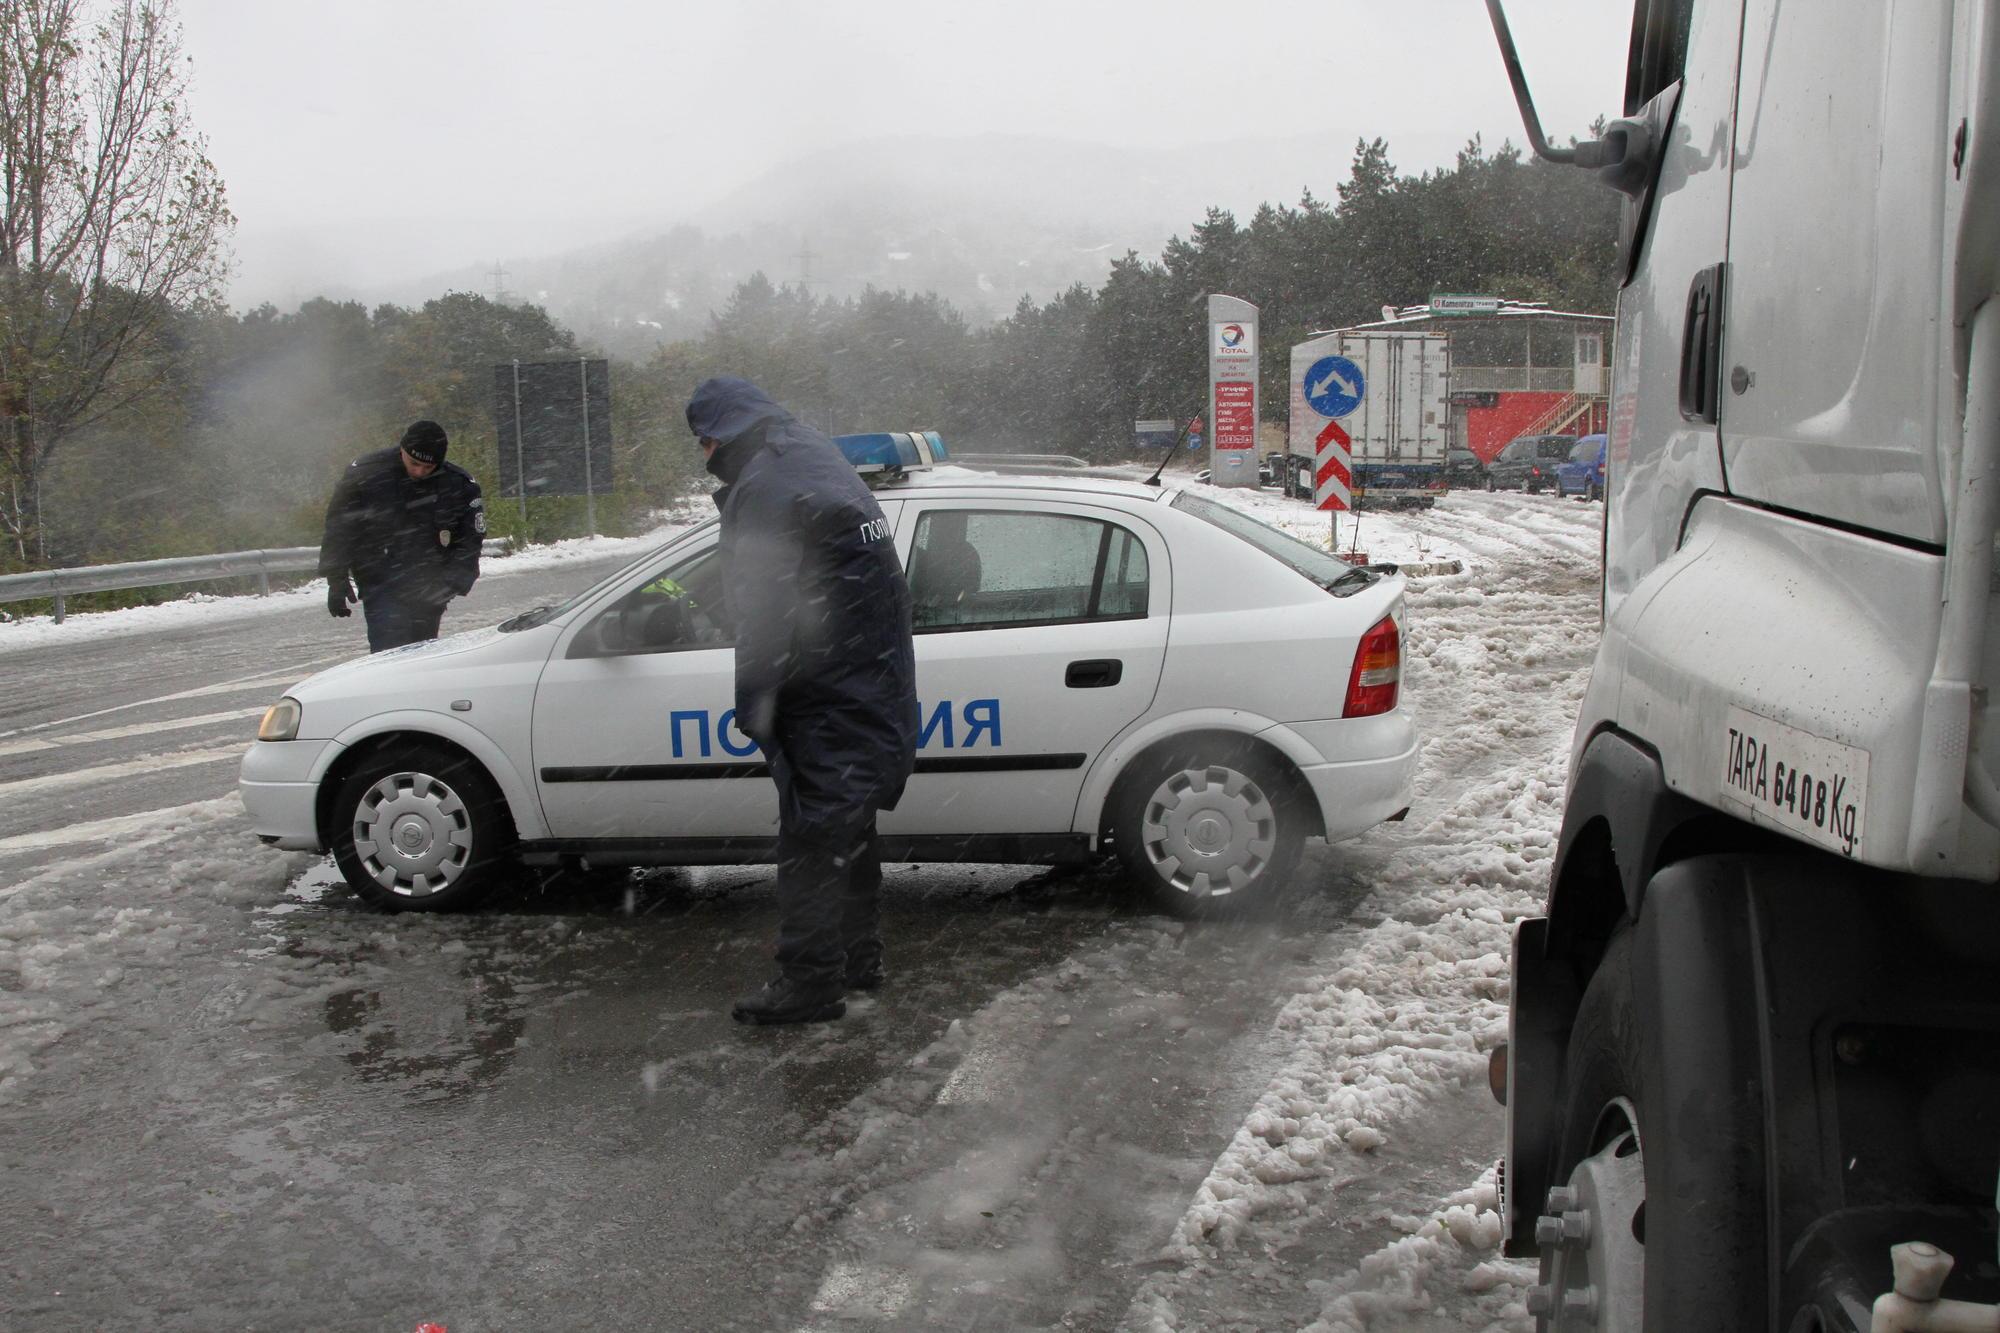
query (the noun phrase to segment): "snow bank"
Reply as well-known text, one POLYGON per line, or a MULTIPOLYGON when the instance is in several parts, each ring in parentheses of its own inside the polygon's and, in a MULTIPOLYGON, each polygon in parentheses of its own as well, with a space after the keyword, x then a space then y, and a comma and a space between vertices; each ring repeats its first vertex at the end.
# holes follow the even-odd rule
MULTIPOLYGON (((316 579, 301 586, 267 596, 215 594, 199 590, 165 603, 106 612, 72 613, 58 626, 50 615, 28 616, 0 623, 0 653, 52 645, 173 630, 191 626, 323 605, 327 594, 325 581, 316 579)), ((524 548, 508 556, 483 561, 482 581, 588 561, 628 558, 659 545, 701 520, 699 508, 692 505, 658 514, 659 525, 642 536, 580 538, 524 548)))

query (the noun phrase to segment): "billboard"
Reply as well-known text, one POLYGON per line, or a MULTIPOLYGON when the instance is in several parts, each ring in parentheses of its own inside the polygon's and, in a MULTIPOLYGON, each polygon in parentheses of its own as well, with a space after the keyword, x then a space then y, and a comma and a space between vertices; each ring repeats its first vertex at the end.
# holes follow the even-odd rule
POLYGON ((582 358, 551 362, 511 362, 494 366, 494 419, 496 427, 500 496, 509 498, 566 495, 594 495, 612 491, 615 482, 608 361, 582 358))

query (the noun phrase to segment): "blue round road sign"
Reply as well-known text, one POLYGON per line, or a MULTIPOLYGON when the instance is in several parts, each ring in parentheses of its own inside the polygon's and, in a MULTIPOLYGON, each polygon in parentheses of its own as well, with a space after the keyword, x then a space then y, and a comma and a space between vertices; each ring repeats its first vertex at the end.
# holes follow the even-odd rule
POLYGON ((1305 374, 1303 388, 1307 403, 1320 415, 1336 419, 1346 417, 1356 409, 1365 395, 1365 380, 1360 368, 1350 359, 1339 356, 1328 356, 1315 361, 1305 374))

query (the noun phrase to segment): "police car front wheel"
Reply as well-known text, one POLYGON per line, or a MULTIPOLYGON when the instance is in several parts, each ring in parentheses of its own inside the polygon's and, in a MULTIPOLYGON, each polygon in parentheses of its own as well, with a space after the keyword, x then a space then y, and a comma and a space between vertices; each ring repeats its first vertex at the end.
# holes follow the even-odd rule
POLYGON ((1302 817, 1287 783, 1269 762, 1248 749, 1230 747, 1218 752, 1191 751, 1159 755, 1125 784, 1114 824, 1114 845, 1127 870, 1158 904, 1179 915, 1202 915, 1235 910, 1279 892, 1297 864, 1303 842, 1302 817))
POLYGON ((396 745, 367 758, 345 777, 335 799, 332 844, 337 864, 350 887, 367 903, 391 910, 450 910, 472 905, 489 893, 512 838, 503 801, 479 765, 440 746, 396 745))

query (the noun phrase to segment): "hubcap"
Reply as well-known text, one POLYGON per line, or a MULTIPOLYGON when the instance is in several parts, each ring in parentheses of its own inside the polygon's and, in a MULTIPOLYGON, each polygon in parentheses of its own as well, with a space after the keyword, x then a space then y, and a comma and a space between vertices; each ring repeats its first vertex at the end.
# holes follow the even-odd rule
POLYGON ((1251 778, 1231 768, 1217 766, 1179 771, 1158 785, 1146 800, 1139 839, 1149 864, 1162 881, 1196 897, 1222 896, 1242 890, 1257 880, 1269 864, 1276 845, 1277 821, 1271 802, 1251 778))
POLYGON ((363 795, 353 816, 354 849, 365 873, 383 888, 402 896, 423 897, 449 887, 466 870, 472 848, 472 833, 466 805, 448 785, 431 775, 402 771, 382 778, 363 795))
POLYGON ((1542 1251, 1541 1282, 1528 1292, 1528 1310, 1542 1319, 1540 1327, 1555 1331, 1589 1329, 1597 1333, 1641 1333, 1643 1318, 1644 1257, 1643 1220, 1645 1189, 1643 1162, 1632 1106, 1621 1099, 1606 1108, 1600 1123, 1601 1148, 1574 1167, 1567 1185, 1549 1190, 1546 1213, 1537 1219, 1536 1238, 1542 1251))

